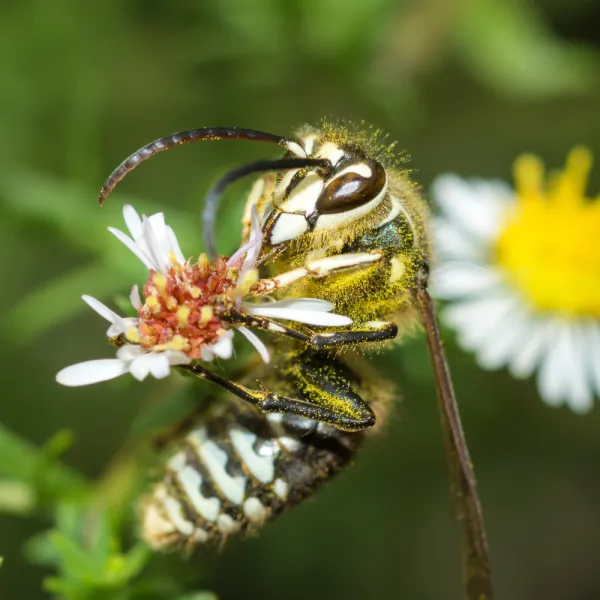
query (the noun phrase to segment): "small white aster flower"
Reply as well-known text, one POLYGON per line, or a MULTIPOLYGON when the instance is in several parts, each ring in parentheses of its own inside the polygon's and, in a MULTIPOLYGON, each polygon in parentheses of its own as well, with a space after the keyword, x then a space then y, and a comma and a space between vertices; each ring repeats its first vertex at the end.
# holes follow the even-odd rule
MULTIPOLYGON (((220 257, 212 264, 204 254, 195 262, 185 260, 173 230, 166 224, 163 213, 142 217, 128 204, 122 212, 131 237, 114 227, 108 229, 141 260, 150 272, 141 296, 137 286, 133 286, 129 297, 138 317, 122 317, 93 297, 83 296, 84 301, 111 324, 105 335, 119 347, 116 358, 87 361, 64 368, 55 376, 58 382, 67 386, 80 386, 108 380, 129 372, 140 381, 151 375, 158 379, 169 375, 171 366, 188 364, 195 360, 229 359, 233 354, 233 332, 221 315, 232 309, 242 310, 246 314, 324 326, 345 326, 352 323, 352 319, 332 313, 333 305, 327 301, 304 298, 269 303, 247 302, 242 299, 257 278, 256 264, 262 247, 262 233, 256 209, 252 211, 252 225, 249 240, 227 261, 220 257)), ((256 334, 245 327, 233 325, 253 346, 266 363, 270 360, 268 349, 256 334)))
POLYGON ((584 412, 591 408, 594 396, 600 398, 600 198, 586 199, 587 180, 591 164, 591 155, 586 149, 576 148, 569 154, 565 170, 554 174, 545 184, 543 164, 535 157, 526 154, 515 161, 516 190, 499 181, 464 180, 454 175, 442 175, 433 183, 432 194, 441 214, 433 220, 433 242, 437 254, 431 278, 432 295, 448 301, 441 318, 456 330, 459 344, 473 352, 482 368, 494 369, 506 366, 514 377, 524 378, 536 373, 539 394, 550 405, 566 403, 575 411, 584 412))

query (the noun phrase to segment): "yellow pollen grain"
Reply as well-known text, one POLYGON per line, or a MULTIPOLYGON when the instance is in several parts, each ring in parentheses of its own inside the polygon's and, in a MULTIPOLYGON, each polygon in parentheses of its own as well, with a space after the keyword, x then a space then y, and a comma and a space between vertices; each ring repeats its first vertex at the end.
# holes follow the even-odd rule
POLYGON ((190 307, 185 305, 181 305, 177 311, 178 324, 181 328, 187 326, 189 318, 191 311, 190 307))
POLYGON ((189 348, 189 341, 184 337, 178 334, 173 336, 171 342, 171 346, 173 350, 184 351, 189 348))
POLYGON ((201 325, 205 325, 213 318, 214 314, 213 308, 208 305, 206 305, 201 308, 200 315, 200 323, 201 325))
POLYGON ((139 330, 135 327, 131 327, 127 329, 126 336, 127 340, 134 343, 139 343, 141 340, 139 330))
POLYGON ((569 155, 564 169, 545 178, 542 163, 532 156, 521 157, 515 162, 516 202, 513 210, 507 215, 496 244, 496 260, 512 284, 539 310, 562 314, 568 317, 600 317, 600 198, 592 199, 586 197, 587 182, 592 160, 589 151, 584 148, 575 148, 569 155))
POLYGON ((196 286, 192 286, 194 287, 190 287, 189 292, 192 297, 192 298, 197 299, 201 296, 202 292, 201 289, 196 286))
POLYGON ((171 296, 167 296, 165 300, 166 305, 167 309, 171 311, 175 311, 177 309, 178 305, 177 299, 171 296))
POLYGON ((163 297, 166 293, 166 286, 167 282, 166 277, 159 273, 156 273, 154 276, 152 281, 157 290, 163 297))
POLYGON ((199 257, 197 262, 198 266, 201 270, 207 270, 209 266, 209 260, 206 254, 202 253, 199 257))
POLYGON ((406 270, 405 264, 403 259, 400 255, 392 258, 390 262, 391 266, 390 277, 389 279, 390 283, 394 283, 401 279, 404 274, 406 270))

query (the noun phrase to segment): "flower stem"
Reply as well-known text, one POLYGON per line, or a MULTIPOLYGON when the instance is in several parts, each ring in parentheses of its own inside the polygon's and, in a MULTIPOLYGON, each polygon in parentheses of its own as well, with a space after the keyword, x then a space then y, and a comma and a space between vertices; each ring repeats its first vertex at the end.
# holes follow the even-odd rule
POLYGON ((463 600, 492 600, 493 596, 489 555, 486 531, 472 463, 462 425, 449 369, 443 347, 437 318, 432 300, 426 288, 426 272, 420 279, 416 295, 417 303, 426 332, 432 364, 436 377, 436 383, 445 449, 450 472, 450 484, 456 516, 462 526, 463 542, 463 600))

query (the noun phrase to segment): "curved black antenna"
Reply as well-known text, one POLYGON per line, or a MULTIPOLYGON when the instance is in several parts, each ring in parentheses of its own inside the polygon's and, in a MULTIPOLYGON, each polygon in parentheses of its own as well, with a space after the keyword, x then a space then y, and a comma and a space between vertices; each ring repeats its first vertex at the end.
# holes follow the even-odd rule
POLYGON ((216 250, 214 240, 214 227, 218 205, 226 188, 232 183, 245 176, 253 173, 277 170, 286 170, 313 166, 331 169, 331 162, 327 159, 305 158, 282 158, 271 160, 263 160, 247 164, 231 170, 219 179, 209 192, 205 199, 202 219, 203 223, 203 236, 207 253, 212 258, 216 257, 216 250))
POLYGON ((300 155, 305 154, 301 145, 289 138, 251 129, 231 127, 209 127, 207 128, 193 129, 172 134, 149 143, 132 154, 117 167, 106 180, 99 194, 99 201, 101 206, 110 194, 121 180, 141 163, 158 153, 189 142, 226 139, 255 141, 275 143, 292 152, 300 155))

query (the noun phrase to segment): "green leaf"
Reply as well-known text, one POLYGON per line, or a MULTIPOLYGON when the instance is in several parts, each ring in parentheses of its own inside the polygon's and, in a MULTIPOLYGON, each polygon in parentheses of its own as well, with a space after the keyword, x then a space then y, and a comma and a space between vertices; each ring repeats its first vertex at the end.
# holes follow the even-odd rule
POLYGON ((48 535, 50 541, 56 552, 61 568, 69 579, 90 582, 97 581, 103 574, 94 560, 92 555, 84 551, 76 542, 60 531, 52 530, 48 535))
POLYGON ((0 512, 16 514, 27 514, 31 512, 35 506, 36 495, 34 490, 31 485, 23 482, 10 480, 0 480, 0 512))
POLYGON ((67 273, 30 293, 2 318, 2 326, 5 334, 13 340, 25 345, 44 331, 66 321, 85 311, 90 312, 89 307, 80 299, 83 293, 105 300, 114 294, 131 286, 132 278, 128 272, 111 269, 106 263, 98 262, 67 273))
POLYGON ((556 95, 584 93, 595 88, 599 82, 600 55, 590 48, 565 42, 555 37, 531 5, 524 6, 519 0, 473 0, 465 3, 463 9, 456 19, 454 31, 456 46, 461 56, 477 77, 492 87, 512 96, 543 97, 556 95))
POLYGON ((116 554, 111 556, 107 562, 105 571, 103 575, 103 584, 112 587, 118 587, 123 585, 138 575, 144 568, 150 556, 150 551, 148 547, 140 543, 135 546, 126 554, 116 554))
POLYGON ((31 482, 35 480, 37 485, 41 485, 44 492, 52 496, 63 496, 83 497, 87 491, 87 484, 85 478, 75 471, 57 461, 48 461, 44 450, 37 447, 9 430, 0 423, 0 475, 22 482, 31 482), (38 472, 40 464, 45 464, 43 473, 38 472))
MULTIPOLYGON (((53 228, 61 240, 104 257, 117 269, 126 269, 131 273, 143 274, 144 269, 136 258, 105 229, 110 225, 123 229, 122 206, 127 203, 134 205, 139 212, 152 213, 164 211, 164 207, 160 207, 142 199, 115 193, 104 207, 100 208, 97 202, 97 191, 78 183, 23 169, 5 169, 0 172, 0 203, 13 214, 21 218, 42 223, 53 228), (132 270, 134 264, 137 270, 132 270)), ((196 255, 202 251, 199 247, 200 231, 199 222, 188 215, 169 206, 166 216, 167 221, 175 231, 185 254, 196 255)))
POLYGON ((218 596, 212 592, 205 591, 196 592, 177 597, 176 600, 218 600, 218 596))
POLYGON ((134 437, 140 437, 150 435, 176 424, 185 418, 201 405, 202 400, 199 397, 198 391, 191 385, 187 382, 183 382, 184 389, 160 402, 150 405, 134 419, 131 428, 131 435, 134 437))

